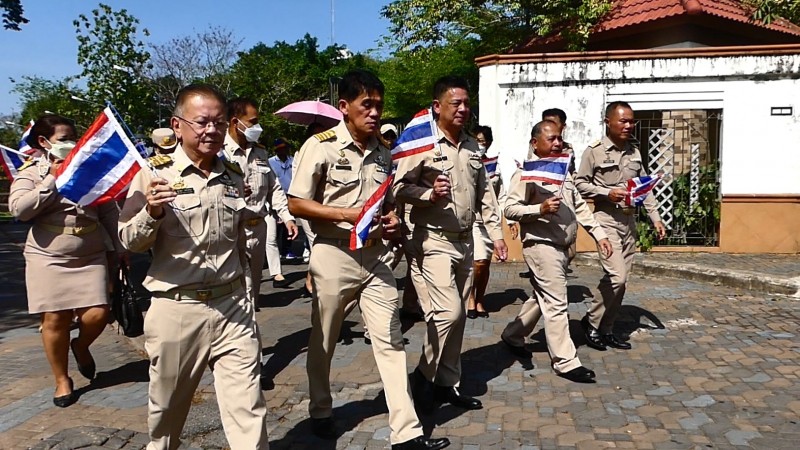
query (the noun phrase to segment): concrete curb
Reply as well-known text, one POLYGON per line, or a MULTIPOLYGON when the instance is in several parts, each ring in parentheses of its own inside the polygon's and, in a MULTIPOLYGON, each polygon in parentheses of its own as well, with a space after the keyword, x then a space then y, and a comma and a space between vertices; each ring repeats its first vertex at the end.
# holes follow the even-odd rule
MULTIPOLYGON (((694 281, 711 283, 728 287, 757 291, 769 294, 786 296, 791 298, 800 299, 800 278, 782 278, 754 272, 723 269, 684 263, 678 264, 647 260, 636 256, 634 264, 634 273, 650 276, 663 276, 694 281)), ((581 253, 576 256, 575 262, 582 265, 593 264, 598 264, 599 256, 594 253, 581 253)))

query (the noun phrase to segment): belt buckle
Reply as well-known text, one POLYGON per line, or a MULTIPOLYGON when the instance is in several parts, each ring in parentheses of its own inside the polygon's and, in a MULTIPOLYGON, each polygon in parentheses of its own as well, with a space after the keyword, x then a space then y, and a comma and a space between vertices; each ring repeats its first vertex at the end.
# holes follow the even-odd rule
POLYGON ((80 226, 76 226, 71 228, 74 235, 78 235, 82 233, 82 231, 87 227, 80 226))
POLYGON ((368 248, 373 246, 374 245, 375 245, 376 240, 374 239, 366 239, 363 244, 363 248, 368 248))
POLYGON ((197 297, 199 301, 206 301, 210 299, 212 293, 211 289, 200 289, 196 290, 197 297))

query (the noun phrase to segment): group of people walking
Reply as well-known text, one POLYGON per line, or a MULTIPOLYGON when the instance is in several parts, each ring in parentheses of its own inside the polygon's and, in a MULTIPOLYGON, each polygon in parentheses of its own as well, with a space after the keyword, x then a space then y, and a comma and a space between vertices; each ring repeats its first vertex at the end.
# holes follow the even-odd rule
MULTIPOLYGON (((576 382, 594 382, 595 373, 581 365, 567 329, 566 274, 579 223, 597 240, 605 275, 600 284, 601 299, 594 301, 584 322, 588 345, 598 349, 631 347, 612 330, 624 293, 635 243, 632 208, 622 206, 625 180, 645 173, 638 150, 628 143, 634 116, 629 104, 614 102, 606 110, 607 137, 588 148, 577 171, 560 186, 524 181, 517 170, 507 188, 485 170, 486 148, 492 144, 491 128, 480 128, 476 139, 464 129, 470 118, 469 86, 462 77, 444 76, 433 85, 432 111, 435 118, 434 147, 393 162, 390 147, 380 134, 385 87, 374 74, 356 69, 340 78, 338 107, 344 118, 336 127, 311 135, 292 161, 292 179, 286 190, 259 142, 258 107, 246 98, 227 101, 219 91, 208 85, 188 85, 180 91, 170 123, 177 142, 172 153, 156 155, 134 178, 120 211, 114 203, 96 208, 79 207, 57 194, 52 173, 76 139, 73 125, 39 119, 29 139, 45 154, 21 173, 13 185, 10 204, 15 217, 34 221, 25 250, 30 313, 42 313, 43 342, 56 379, 55 404, 66 407, 75 400, 67 370, 69 327, 75 314, 80 318, 80 334, 71 344, 81 374, 92 379, 95 365, 88 348, 106 322, 106 255, 151 251, 152 261, 144 285, 153 295, 145 323, 145 346, 150 362, 148 421, 152 449, 176 449, 195 391, 206 366, 212 369, 225 434, 232 449, 268 448, 265 400, 260 386, 261 336, 255 314, 268 234, 277 226, 266 218, 278 216, 290 237, 297 234, 296 220, 303 221, 313 239, 307 288, 312 294, 311 331, 308 347, 309 411, 312 432, 324 439, 338 438, 330 384, 331 361, 344 318, 356 302, 360 307, 386 396, 393 449, 439 449, 449 446, 448 438, 425 438, 418 413, 432 413, 442 402, 468 410, 483 408, 480 400, 460 393, 462 341, 467 318, 486 313, 482 303, 492 256, 503 262, 508 254, 500 222, 503 214, 523 241, 523 255, 532 272, 533 294, 500 337, 514 355, 531 357, 523 343, 541 316, 555 373, 576 382), (407 314, 419 311, 427 329, 420 358, 410 377, 400 321, 401 305, 392 271, 399 247, 405 253, 416 298, 401 302, 407 314), (392 176, 393 181, 359 248, 351 249, 351 233, 367 200, 392 176), (37 279, 63 277, 58 296, 37 279), (583 198, 593 199, 596 211, 592 213, 583 198)), ((562 136, 565 117, 559 122, 544 119, 532 127, 528 158, 535 159, 566 151, 562 136)), ((652 203, 645 204, 660 234, 665 232, 652 203)))

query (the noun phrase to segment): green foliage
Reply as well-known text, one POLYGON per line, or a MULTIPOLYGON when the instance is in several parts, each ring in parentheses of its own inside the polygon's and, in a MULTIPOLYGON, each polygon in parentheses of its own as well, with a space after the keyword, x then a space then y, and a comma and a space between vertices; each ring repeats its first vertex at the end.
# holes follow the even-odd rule
POLYGON ((689 201, 690 189, 690 174, 685 174, 676 178, 673 184, 673 197, 675 202, 673 209, 674 226, 672 232, 673 237, 678 240, 678 244, 687 245, 698 244, 705 245, 714 244, 720 220, 719 184, 717 178, 718 168, 716 164, 700 168, 699 197, 697 202, 691 205, 689 201), (703 242, 692 242, 693 236, 703 240, 703 242))
POLYGON ((330 95, 330 83, 348 70, 358 67, 374 69, 375 63, 361 54, 349 58, 342 56, 343 47, 334 45, 320 50, 317 39, 307 34, 293 45, 280 40, 271 46, 261 43, 244 52, 240 52, 238 60, 233 64, 229 77, 231 81, 229 96, 242 96, 251 98, 258 104, 261 115, 260 122, 265 131, 262 141, 270 148, 272 140, 277 137, 285 137, 298 148, 302 141, 305 130, 303 126, 293 125, 273 113, 288 104, 303 100, 328 99, 330 95))
POLYGON ((8 30, 20 31, 20 24, 25 24, 30 21, 22 15, 25 13, 20 0, 0 0, 0 10, 3 10, 2 16, 4 28, 8 30))
POLYGON ((796 24, 800 24, 800 1, 796 0, 746 0, 745 3, 753 9, 752 15, 754 20, 762 21, 767 24, 772 22, 781 18, 785 19, 796 24))
POLYGON ((640 251, 645 252, 650 251, 657 241, 657 234, 653 227, 651 227, 649 222, 646 218, 645 220, 636 220, 636 232, 637 240, 636 245, 640 251))
MULTIPOLYGON (((123 9, 116 11, 109 6, 101 3, 98 8, 93 10, 90 18, 82 13, 74 22, 78 43, 78 64, 84 68, 81 74, 87 81, 87 99, 101 105, 107 101, 111 101, 133 129, 148 127, 155 122, 157 107, 154 89, 142 76, 150 57, 138 33, 139 20, 123 9)), ((144 28, 143 35, 148 36, 148 32, 144 28)), ((101 106, 95 105, 99 111, 101 106)))
POLYGON ((20 82, 16 83, 12 91, 18 94, 23 106, 20 116, 20 125, 25 126, 29 120, 35 119, 49 111, 74 120, 80 133, 87 128, 99 111, 97 107, 81 102, 74 101, 70 97, 74 95, 81 97, 86 94, 73 85, 73 78, 69 77, 61 80, 50 80, 34 76, 24 76, 20 82))
POLYGON ((543 36, 555 31, 561 31, 572 50, 584 47, 591 27, 610 10, 613 1, 607 0, 482 0, 460 1, 434 0, 396 0, 382 8, 382 13, 391 23, 387 40, 392 47, 399 50, 415 49, 455 42, 471 37, 480 41, 480 53, 493 53, 506 50, 535 36, 543 36))

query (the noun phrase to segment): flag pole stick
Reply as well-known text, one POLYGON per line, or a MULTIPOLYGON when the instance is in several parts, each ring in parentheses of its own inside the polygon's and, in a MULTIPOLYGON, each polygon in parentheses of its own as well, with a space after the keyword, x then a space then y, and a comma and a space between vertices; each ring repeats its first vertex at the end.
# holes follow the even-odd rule
MULTIPOLYGON (((564 176, 566 182, 566 177, 568 176, 569 170, 573 155, 569 153, 570 157, 570 158, 566 166, 565 173, 564 172, 565 178, 564 176)), ((562 195, 565 182, 562 182, 557 195, 558 198, 562 198, 562 195)))
POLYGON ((1 148, 6 151, 25 157, 26 159, 32 156, 30 155, 25 153, 17 150, 15 150, 4 145, 0 144, 0 148, 1 148))

